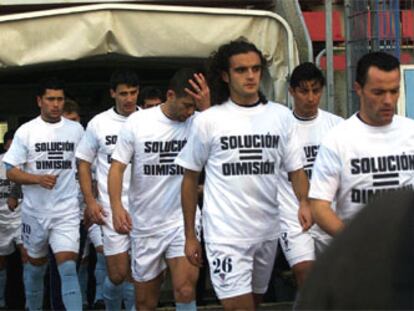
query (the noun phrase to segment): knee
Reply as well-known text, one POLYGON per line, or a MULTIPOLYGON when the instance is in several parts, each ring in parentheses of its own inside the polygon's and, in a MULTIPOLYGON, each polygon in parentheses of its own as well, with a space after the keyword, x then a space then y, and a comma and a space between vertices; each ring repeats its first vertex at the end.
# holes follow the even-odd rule
POLYGON ((108 271, 108 276, 111 282, 115 285, 119 285, 124 282, 127 276, 127 273, 121 270, 117 269, 110 269, 110 271, 108 271))
POLYGON ((188 283, 177 286, 178 287, 174 289, 174 294, 176 302, 188 303, 195 299, 195 287, 188 283))
POLYGON ((158 303, 158 301, 148 298, 150 297, 145 297, 140 295, 136 295, 135 298, 135 306, 137 311, 143 311, 156 310, 158 303))

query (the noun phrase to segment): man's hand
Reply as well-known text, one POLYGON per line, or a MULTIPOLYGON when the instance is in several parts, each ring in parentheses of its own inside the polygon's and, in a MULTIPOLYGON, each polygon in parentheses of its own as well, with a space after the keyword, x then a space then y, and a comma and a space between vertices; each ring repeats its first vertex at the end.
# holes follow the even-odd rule
POLYGON ((310 229, 314 222, 313 219, 310 207, 308 200, 304 200, 300 205, 298 212, 298 216, 299 222, 301 225, 303 229, 303 231, 306 231, 310 229))
POLYGON ((18 199, 14 197, 10 197, 10 195, 7 199, 7 205, 9 209, 9 210, 13 211, 17 208, 18 204, 18 199))
POLYGON ((205 110, 211 106, 210 97, 210 90, 207 84, 205 77, 201 73, 198 73, 194 74, 194 79, 190 79, 189 82, 193 88, 193 91, 188 88, 184 89, 186 93, 195 99, 197 108, 201 111, 205 110))
POLYGON ((40 175, 38 184, 42 187, 51 190, 49 189, 53 189, 56 184, 58 176, 59 175, 40 175))
POLYGON ((190 263, 199 268, 203 266, 202 251, 201 245, 197 238, 195 237, 193 238, 186 238, 185 249, 185 253, 187 258, 190 262, 190 263))
POLYGON ((99 225, 103 225, 105 224, 105 220, 106 214, 102 206, 95 200, 95 201, 88 203, 84 213, 86 222, 85 223, 91 222, 99 225))
POLYGON ((128 234, 132 229, 132 221, 130 216, 128 212, 123 208, 119 208, 115 209, 112 209, 113 219, 113 224, 115 231, 121 234, 128 234))

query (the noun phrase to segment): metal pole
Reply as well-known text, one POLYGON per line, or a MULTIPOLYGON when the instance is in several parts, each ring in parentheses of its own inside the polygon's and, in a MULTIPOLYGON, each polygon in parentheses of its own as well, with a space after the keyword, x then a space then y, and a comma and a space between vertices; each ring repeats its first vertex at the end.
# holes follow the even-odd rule
POLYGON ((354 111, 355 106, 353 102, 353 76, 352 55, 352 51, 351 28, 351 0, 345 0, 345 29, 346 51, 346 78, 347 84, 346 82, 347 92, 347 115, 350 116, 354 111))
POLYGON ((327 99, 326 97, 327 107, 328 111, 334 112, 334 81, 333 58, 333 46, 332 23, 332 0, 325 0, 325 12, 326 26, 325 24, 326 30, 326 60, 327 64, 326 69, 326 76, 327 84, 326 93, 327 99))

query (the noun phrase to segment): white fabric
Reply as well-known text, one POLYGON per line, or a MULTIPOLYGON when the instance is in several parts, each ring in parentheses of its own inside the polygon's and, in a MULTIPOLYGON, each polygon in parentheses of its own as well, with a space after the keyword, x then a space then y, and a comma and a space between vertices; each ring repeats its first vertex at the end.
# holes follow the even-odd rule
POLYGON ((130 116, 121 131, 112 158, 125 164, 132 162, 132 173, 130 191, 130 211, 133 221, 132 236, 148 236, 160 231, 183 225, 183 221, 180 192, 183 173, 183 169, 174 163, 175 158, 186 142, 193 117, 191 117, 184 122, 174 121, 166 117, 161 110, 161 106, 141 111, 130 116))
POLYGON ((264 53, 270 65, 269 70, 278 100, 286 101, 286 78, 289 72, 289 68, 293 69, 298 63, 298 55, 297 48, 293 41, 290 28, 280 16, 268 11, 237 9, 145 5, 117 4, 113 4, 74 7, 21 14, 11 14, 0 17, 0 67, 22 66, 52 62, 69 61, 110 54, 126 55, 138 58, 206 58, 222 44, 243 37, 256 44, 264 53))
POLYGON ((370 126, 362 122, 355 114, 347 120, 341 123, 329 132, 322 142, 314 167, 309 197, 332 202, 336 198, 336 213, 345 223, 349 220, 368 203, 373 194, 379 194, 399 188, 413 189, 414 179, 414 120, 395 115, 392 123, 386 126, 376 127, 370 126))
POLYGON ((40 116, 24 124, 17 130, 10 148, 4 156, 3 161, 12 165, 17 166, 27 173, 39 175, 49 174, 58 175, 57 181, 55 187, 50 190, 44 188, 37 184, 31 185, 22 185, 22 189, 24 197, 22 208, 23 213, 39 216, 48 216, 67 215, 75 213, 79 216, 79 205, 77 199, 78 192, 77 192, 75 176, 76 167, 75 160, 75 150, 84 132, 82 127, 79 123, 63 118, 58 123, 48 123, 43 121, 40 116))
POLYGON ((185 256, 184 248, 185 244, 184 226, 179 226, 168 230, 164 230, 151 236, 141 237, 133 237, 131 240, 131 270, 134 280, 138 282, 144 282, 149 281, 158 276, 161 272, 167 268, 167 259, 170 259, 185 256))
POLYGON ((295 128, 291 112, 284 106, 271 102, 253 107, 241 107, 229 101, 218 106, 214 106, 200 114, 194 121, 189 140, 185 147, 176 159, 176 163, 190 170, 199 171, 205 166, 206 176, 204 187, 203 223, 204 239, 209 242, 225 243, 239 241, 256 242, 278 238, 278 208, 277 199, 278 187, 276 178, 280 168, 284 167, 287 171, 294 171, 303 167, 302 155, 294 132, 295 128))
POLYGON ((103 237, 104 255, 109 256, 124 253, 129 251, 131 246, 131 239, 130 234, 121 234, 115 231, 113 224, 112 210, 108 206, 108 211, 106 216, 104 218, 105 224, 101 226, 103 237))
POLYGON ((5 166, 2 162, 4 155, 5 154, 1 154, 0 157, 0 226, 2 227, 8 225, 15 226, 21 224, 21 208, 19 203, 18 207, 12 212, 8 207, 7 202, 7 198, 9 197, 12 185, 12 182, 7 179, 5 166))
MULTIPOLYGON (((110 209, 110 204, 107 185, 107 178, 110 166, 111 158, 118 136, 120 130, 127 118, 116 113, 112 107, 94 117, 88 124, 84 135, 76 151, 76 157, 80 159, 96 165, 96 176, 98 192, 98 199, 102 204, 103 208, 108 212, 110 209)), ((124 172, 122 199, 124 207, 128 210, 128 195, 130 176, 130 164, 124 172)))
POLYGON ((22 244, 21 233, 22 225, 20 220, 20 223, 12 225, 4 226, 0 226, 0 256, 5 256, 11 254, 15 251, 15 246, 19 244, 22 244))
MULTIPOLYGON (((318 150, 321 140, 329 130, 343 120, 342 118, 320 109, 319 108, 317 118, 307 121, 302 121, 296 118, 293 118, 297 126, 296 132, 301 149, 303 153, 305 164, 304 169, 310 180, 312 175, 312 169, 318 150)), ((298 213, 299 203, 293 191, 292 185, 288 178, 288 174, 283 171, 278 175, 279 192, 280 216, 281 230, 282 234, 288 233, 291 237, 302 234, 307 235, 309 234, 317 238, 327 238, 327 234, 322 231, 316 224, 309 231, 304 232, 298 220, 298 213)), ((299 241, 295 245, 295 239, 291 238, 290 246, 282 248, 287 256, 291 257, 286 250, 290 248, 290 252, 308 252, 305 250, 291 250, 296 247, 306 247, 306 244, 299 241)), ((313 249, 313 245, 309 245, 309 248, 313 249)), ((288 260, 290 264, 292 262, 288 260)), ((308 238, 303 239, 308 240, 308 238)))
POLYGON ((61 217, 57 216, 49 217, 36 216, 23 213, 22 218, 22 236, 24 247, 27 251, 30 257, 35 258, 42 258, 47 256, 48 252, 48 246, 50 245, 54 254, 61 252, 69 252, 78 253, 79 251, 80 236, 79 229, 80 221, 78 213, 61 217))
POLYGON ((270 240, 257 243, 248 243, 226 244, 206 243, 205 247, 210 269, 211 280, 218 299, 224 299, 238 296, 249 293, 262 294, 266 292, 272 272, 278 245, 277 240, 270 240))

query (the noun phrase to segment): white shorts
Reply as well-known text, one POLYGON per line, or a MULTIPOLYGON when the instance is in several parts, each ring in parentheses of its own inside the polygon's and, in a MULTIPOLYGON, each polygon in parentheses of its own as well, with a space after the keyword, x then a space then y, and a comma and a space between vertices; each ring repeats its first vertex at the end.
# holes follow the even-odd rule
POLYGON ((48 252, 48 243, 51 246, 53 253, 66 252, 71 252, 78 253, 79 249, 80 237, 79 228, 80 222, 79 213, 73 213, 72 215, 48 217, 35 217, 22 213, 22 235, 23 243, 30 257, 35 258, 39 258, 46 257, 48 252))
POLYGON ((236 242, 232 245, 211 243, 206 243, 205 246, 210 269, 211 280, 217 296, 220 299, 224 299, 238 296, 250 293, 260 294, 264 294, 267 290, 273 267, 277 250, 277 239, 253 243, 244 243, 236 242))
POLYGON ((302 231, 286 231, 281 233, 279 238, 280 244, 285 256, 287 261, 291 267, 301 262, 308 261, 315 261, 315 248, 314 239, 308 231, 304 232, 302 231))
POLYGON ((83 258, 89 256, 89 249, 91 242, 95 248, 99 247, 103 245, 103 234, 101 226, 96 224, 93 224, 88 230, 87 237, 84 248, 83 254, 83 258))
POLYGON ((103 236, 104 256, 110 256, 130 251, 131 243, 131 239, 129 234, 121 234, 115 231, 112 220, 112 213, 108 209, 104 209, 107 214, 105 218, 105 223, 102 227, 103 236))
POLYGON ((21 222, 20 224, 14 225, 1 225, 0 228, 0 256, 6 256, 11 254, 16 250, 15 246, 21 244, 22 244, 21 233, 21 229, 22 227, 21 222))
POLYGON ((185 244, 185 238, 183 225, 178 227, 172 228, 150 236, 138 237, 133 237, 131 245, 131 269, 134 280, 138 282, 145 282, 153 279, 159 275, 167 266, 166 259, 186 256, 184 250, 185 244))

